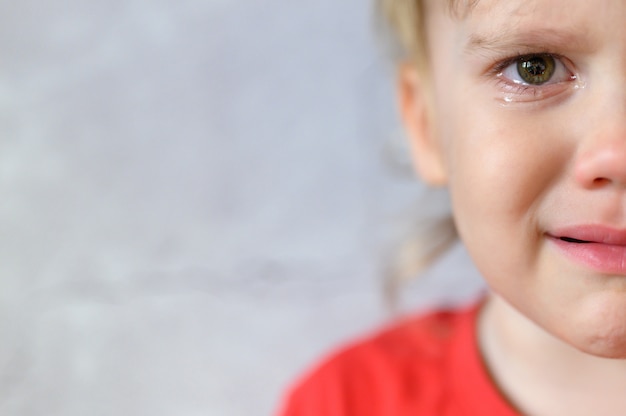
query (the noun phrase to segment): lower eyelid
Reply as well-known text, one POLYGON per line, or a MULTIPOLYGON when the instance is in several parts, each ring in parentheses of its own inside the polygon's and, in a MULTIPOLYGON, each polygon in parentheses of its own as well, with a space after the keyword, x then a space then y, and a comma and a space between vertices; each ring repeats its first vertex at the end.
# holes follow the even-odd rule
POLYGON ((526 103, 537 102, 559 96, 569 91, 574 91, 573 84, 561 82, 536 86, 525 84, 516 84, 507 80, 499 79, 496 86, 500 95, 498 99, 507 104, 514 103, 526 103))

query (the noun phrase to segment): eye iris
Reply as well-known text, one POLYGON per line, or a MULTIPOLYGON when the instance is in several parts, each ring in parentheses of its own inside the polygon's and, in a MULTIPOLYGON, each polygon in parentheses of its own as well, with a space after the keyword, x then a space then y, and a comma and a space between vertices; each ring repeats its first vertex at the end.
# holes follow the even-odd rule
POLYGON ((518 72, 521 77, 526 83, 534 85, 540 85, 550 80, 555 70, 555 61, 553 57, 546 55, 539 55, 526 58, 523 58, 518 61, 518 72))

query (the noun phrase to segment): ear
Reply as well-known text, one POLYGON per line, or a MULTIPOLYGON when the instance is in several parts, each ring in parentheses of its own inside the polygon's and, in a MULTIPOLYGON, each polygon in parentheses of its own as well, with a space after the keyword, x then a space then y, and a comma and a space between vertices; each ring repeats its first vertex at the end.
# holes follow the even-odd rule
POLYGON ((415 168, 420 177, 428 184, 432 186, 444 186, 447 182, 447 173, 443 159, 442 148, 432 125, 431 111, 432 111, 428 88, 425 86, 423 78, 413 64, 405 64, 400 67, 398 77, 399 106, 403 123, 409 137, 411 154, 415 168))

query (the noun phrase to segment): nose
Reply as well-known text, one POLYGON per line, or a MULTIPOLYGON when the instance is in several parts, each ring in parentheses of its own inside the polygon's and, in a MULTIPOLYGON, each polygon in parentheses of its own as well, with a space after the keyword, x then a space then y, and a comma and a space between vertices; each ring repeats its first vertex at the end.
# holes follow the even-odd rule
POLYGON ((597 143, 592 149, 588 149, 580 153, 577 161, 575 174, 577 182, 585 188, 595 188, 610 185, 616 185, 626 188, 626 133, 618 140, 607 140, 603 143, 597 143))
MULTIPOLYGON (((588 189, 609 186, 618 186, 626 189, 626 88, 613 88, 598 91, 593 100, 586 107, 586 117, 581 117, 578 123, 574 123, 579 129, 577 155, 575 161, 575 177, 580 186, 588 189)), ((617 85, 626 85, 624 82, 617 85)))

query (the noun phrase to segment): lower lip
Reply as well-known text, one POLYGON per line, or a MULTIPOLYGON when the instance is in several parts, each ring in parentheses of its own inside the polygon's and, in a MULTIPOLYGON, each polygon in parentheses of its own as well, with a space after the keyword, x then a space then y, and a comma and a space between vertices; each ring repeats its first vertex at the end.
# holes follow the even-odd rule
POLYGON ((551 237, 551 241, 568 257, 574 261, 602 273, 611 274, 626 275, 626 246, 597 243, 570 243, 557 238, 551 237))

